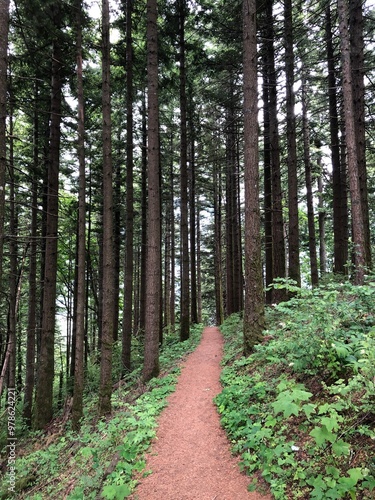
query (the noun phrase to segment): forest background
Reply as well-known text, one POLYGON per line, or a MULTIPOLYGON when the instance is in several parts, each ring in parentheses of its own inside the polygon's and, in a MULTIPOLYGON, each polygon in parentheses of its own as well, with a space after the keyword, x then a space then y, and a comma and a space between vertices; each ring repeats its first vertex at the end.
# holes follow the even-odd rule
POLYGON ((83 397, 89 366, 100 366, 98 414, 110 413, 112 386, 144 360, 143 379, 148 380, 159 373, 159 347, 171 333, 186 341, 192 324, 209 323, 222 324, 225 318, 244 310, 244 353, 250 355, 264 328, 264 304, 278 304, 293 296, 297 287, 316 287, 334 275, 357 285, 367 284, 372 267, 371 247, 374 239, 374 11, 371 2, 351 0, 308 2, 258 2, 249 26, 246 22, 246 2, 166 0, 160 1, 82 3, 78 1, 0 1, 0 287, 0 351, 2 367, 0 385, 4 405, 6 387, 15 388, 25 426, 43 430, 65 403, 72 412, 73 425, 78 429, 83 412, 83 397), (250 124, 246 112, 252 106, 250 124))

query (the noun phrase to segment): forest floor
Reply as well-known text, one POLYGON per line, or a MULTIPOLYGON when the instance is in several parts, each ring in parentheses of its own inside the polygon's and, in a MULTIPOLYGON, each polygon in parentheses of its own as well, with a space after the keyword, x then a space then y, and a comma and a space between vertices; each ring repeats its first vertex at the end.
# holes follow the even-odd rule
POLYGON ((220 364, 223 352, 223 338, 218 328, 209 327, 204 330, 200 344, 181 366, 182 370, 175 391, 168 399, 168 406, 160 416, 156 438, 146 458, 146 470, 152 470, 151 474, 141 479, 131 498, 137 500, 240 500, 250 499, 257 500, 271 498, 247 491, 251 479, 240 471, 237 459, 231 455, 230 444, 224 431, 221 427, 219 417, 213 399, 222 389, 219 379, 221 370, 220 364))

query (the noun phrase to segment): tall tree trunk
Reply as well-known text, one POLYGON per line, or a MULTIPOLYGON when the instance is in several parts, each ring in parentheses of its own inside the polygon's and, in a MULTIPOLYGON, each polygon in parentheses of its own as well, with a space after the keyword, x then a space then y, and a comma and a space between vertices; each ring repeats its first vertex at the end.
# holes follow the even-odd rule
MULTIPOLYGON (((113 176, 114 180, 113 187, 113 220, 114 224, 113 251, 113 256, 114 262, 113 266, 114 282, 114 295, 113 312, 114 316, 113 323, 113 334, 114 342, 118 341, 119 324, 120 278, 121 258, 120 260, 121 250, 121 235, 122 223, 121 212, 122 198, 121 187, 123 182, 122 179, 122 167, 117 161, 113 168, 113 176)), ((119 148, 118 155, 121 156, 121 132, 119 129, 118 134, 118 140, 119 148)))
POLYGON ((114 262, 113 245, 114 241, 113 220, 113 188, 112 181, 113 171, 112 167, 111 114, 110 64, 110 39, 109 0, 102 0, 102 87, 103 147, 103 272, 102 289, 103 293, 101 353, 100 372, 100 380, 98 410, 99 415, 109 414, 111 410, 112 378, 112 348, 114 336, 114 302, 115 298, 114 281, 114 262))
POLYGON ((338 0, 339 29, 340 33, 342 70, 344 108, 345 128, 345 138, 347 158, 350 193, 351 205, 355 271, 354 280, 356 284, 363 284, 366 264, 366 242, 361 193, 361 187, 359 177, 358 164, 357 141, 355 125, 355 114, 353 100, 352 76, 350 52, 350 42, 348 26, 348 19, 349 17, 347 0, 338 0))
POLYGON ((180 56, 179 60, 180 64, 180 165, 181 205, 181 249, 182 253, 181 260, 181 292, 180 333, 180 340, 183 341, 189 338, 190 320, 189 310, 190 306, 189 259, 189 238, 188 215, 188 181, 187 158, 187 110, 186 87, 185 50, 185 26, 186 4, 185 0, 178 0, 179 18, 179 42, 180 56))
POLYGON ((252 352, 254 345, 260 341, 264 327, 264 304, 262 272, 259 197, 258 135, 257 58, 256 25, 256 0, 243 0, 243 38, 244 60, 243 64, 244 72, 244 146, 245 212, 245 301, 243 330, 244 334, 244 354, 248 355, 252 352))
POLYGON ((126 7, 126 77, 127 99, 127 124, 126 149, 127 153, 126 166, 126 243, 124 297, 123 322, 122 329, 122 369, 128 372, 131 368, 131 353, 132 321, 133 295, 134 254, 133 250, 134 244, 134 211, 133 206, 134 202, 133 183, 133 77, 133 58, 132 35, 132 14, 133 0, 127 0, 126 7))
POLYGON ((147 201, 148 197, 147 188, 147 157, 148 153, 147 146, 147 127, 146 104, 146 96, 143 94, 142 105, 142 162, 141 185, 141 241, 140 290, 140 329, 143 333, 145 329, 146 303, 146 283, 147 279, 146 272, 147 250, 147 201))
POLYGON ((333 182, 333 225, 334 247, 334 273, 347 274, 348 250, 348 221, 347 198, 347 191, 344 171, 346 166, 341 164, 340 155, 339 126, 335 71, 335 58, 332 37, 332 29, 331 12, 329 3, 326 9, 325 27, 328 74, 328 95, 329 103, 331 155, 333 182))
POLYGON ((172 332, 176 331, 175 330, 176 317, 175 314, 176 292, 175 290, 176 286, 175 265, 175 243, 176 239, 175 234, 175 223, 174 200, 174 179, 173 160, 172 158, 170 168, 170 184, 171 188, 170 209, 170 218, 171 236, 170 234, 171 242, 171 251, 170 255, 171 265, 170 288, 171 286, 169 309, 170 307, 170 327, 172 332))
MULTIPOLYGON (((264 223, 265 257, 265 274, 266 296, 266 300, 269 305, 272 301, 272 289, 269 288, 273 280, 273 267, 272 234, 272 192, 271 169, 270 138, 270 119, 269 96, 269 84, 268 65, 267 50, 266 46, 267 42, 263 44, 262 55, 263 90, 263 125, 264 129, 263 138, 264 149, 263 153, 264 173, 264 223)), ((264 28, 265 33, 268 28, 264 28)))
POLYGON ((218 326, 222 324, 224 320, 223 288, 222 252, 222 206, 221 201, 222 193, 220 168, 217 162, 215 162, 213 176, 214 186, 214 255, 215 277, 215 300, 216 322, 218 326))
POLYGON ((168 332, 172 333, 174 326, 172 328, 172 309, 171 305, 172 293, 172 275, 174 267, 174 258, 172 261, 172 255, 174 243, 174 239, 172 240, 173 229, 172 226, 172 218, 174 223, 173 215, 174 211, 174 197, 173 174, 174 137, 174 133, 170 133, 170 148, 169 152, 170 158, 168 188, 168 192, 166 205, 165 226, 165 282, 164 309, 165 325, 167 328, 168 332))
POLYGON ((364 74, 365 70, 363 28, 364 23, 363 18, 363 2, 360 0, 349 0, 349 7, 350 46, 351 56, 351 66, 352 88, 355 128, 358 173, 362 212, 363 212, 363 218, 365 246, 364 250, 365 258, 365 264, 368 269, 372 267, 369 213, 367 178, 365 133, 365 97, 364 74))
POLYGON ((148 187, 147 232, 146 293, 147 308, 145 318, 145 337, 143 380, 147 381, 159 374, 159 355, 160 321, 161 260, 160 207, 160 173, 159 150, 159 114, 158 91, 158 44, 157 21, 157 0, 147 0, 147 68, 148 90, 148 187))
POLYGON ((289 223, 289 239, 288 243, 289 257, 289 269, 288 276, 296 282, 299 287, 301 284, 301 280, 299 256, 299 226, 298 203, 298 183, 297 160, 296 133, 295 107, 294 82, 295 61, 293 43, 293 25, 292 0, 285 0, 284 5, 285 52, 286 90, 286 116, 287 128, 286 132, 287 138, 287 154, 288 176, 288 201, 289 223))
MULTIPOLYGON (((42 325, 40 335, 40 352, 38 366, 38 374, 36 388, 35 429, 43 429, 51 419, 53 414, 53 385, 55 372, 54 367, 54 354, 56 295, 57 256, 58 224, 58 210, 60 147, 61 133, 60 128, 61 120, 62 80, 61 75, 62 53, 59 45, 60 41, 56 39, 53 44, 52 63, 52 80, 50 134, 48 172, 48 183, 45 250, 42 325)), ((58 11, 55 18, 58 19, 58 11)))
POLYGON ((310 140, 308 116, 307 95, 307 84, 304 74, 302 80, 302 114, 303 130, 304 152, 305 177, 306 187, 307 212, 308 220, 309 246, 310 265, 311 275, 311 282, 313 286, 317 286, 319 280, 316 245, 315 225, 315 221, 313 201, 312 178, 311 171, 310 146, 310 140))
MULTIPOLYGON (((326 239, 326 231, 325 226, 326 216, 326 212, 324 204, 323 195, 324 194, 323 189, 324 189, 323 184, 322 174, 320 174, 318 178, 319 207, 319 250, 320 272, 322 277, 326 273, 327 269, 327 262, 326 239)), ((319 156, 319 163, 321 167, 321 159, 319 156)))
MULTIPOLYGON (((190 211, 189 209, 190 223, 190 256, 191 278, 191 320, 192 324, 198 324, 198 308, 197 285, 197 254, 196 243, 197 239, 196 236, 197 232, 196 227, 196 175, 195 152, 195 138, 192 109, 190 109, 191 113, 190 122, 190 166, 189 179, 190 183, 189 196, 189 203, 190 211)), ((190 105, 192 108, 192 101, 190 105)))
POLYGON ((242 291, 241 282, 241 263, 240 240, 238 202, 238 170, 236 150, 236 137, 234 85, 233 75, 229 75, 229 93, 226 123, 226 163, 227 167, 226 178, 226 314, 228 315, 240 311, 241 307, 241 295, 242 291))
MULTIPOLYGON (((285 256, 284 233, 283 212, 281 178, 280 153, 277 111, 277 85, 274 48, 273 42, 274 38, 272 7, 272 0, 268 0, 266 7, 267 39, 267 64, 269 89, 270 139, 271 175, 272 191, 272 225, 273 279, 278 278, 285 278, 286 274, 285 265, 285 256)), ((272 300, 276 303, 286 299, 285 289, 274 289, 272 295, 272 300)))
POLYGON ((202 323, 203 310, 202 301, 202 277, 201 254, 201 237, 200 214, 200 206, 198 203, 197 208, 197 219, 196 238, 196 256, 197 278, 197 323, 200 324, 202 323))
POLYGON ((13 103, 12 88, 9 109, 9 133, 10 137, 9 154, 9 166, 8 166, 10 181, 9 197, 10 207, 10 214, 9 229, 10 233, 9 250, 9 262, 10 266, 9 273, 9 299, 8 322, 9 363, 8 366, 8 389, 16 390, 16 350, 17 308, 17 291, 18 271, 17 267, 18 255, 18 247, 16 235, 18 234, 17 212, 16 203, 16 192, 15 188, 16 184, 14 162, 14 140, 13 103))
POLYGON ((39 142, 38 97, 38 80, 36 80, 34 98, 35 96, 33 143, 33 165, 31 189, 31 216, 30 239, 29 276, 28 310, 27 333, 26 359, 25 366, 25 382, 23 406, 23 416, 28 427, 31 427, 32 419, 32 412, 33 396, 35 380, 35 360, 36 344, 37 290, 36 278, 37 272, 37 237, 38 231, 37 227, 38 223, 38 189, 37 174, 39 154, 38 142, 39 142))
POLYGON ((3 279, 3 257, 4 235, 4 221, 5 199, 5 185, 6 163, 6 121, 7 81, 7 57, 9 24, 9 0, 0 0, 0 287, 2 287, 3 279))
POLYGON ((76 20, 77 82, 78 110, 77 124, 78 126, 77 149, 79 166, 79 188, 78 211, 78 225, 77 258, 76 275, 77 285, 75 313, 75 336, 74 383, 72 413, 72 428, 78 430, 83 413, 84 366, 85 313, 86 296, 85 277, 86 251, 86 184, 85 161, 85 136, 84 113, 83 67, 82 54, 82 0, 76 0, 76 20))

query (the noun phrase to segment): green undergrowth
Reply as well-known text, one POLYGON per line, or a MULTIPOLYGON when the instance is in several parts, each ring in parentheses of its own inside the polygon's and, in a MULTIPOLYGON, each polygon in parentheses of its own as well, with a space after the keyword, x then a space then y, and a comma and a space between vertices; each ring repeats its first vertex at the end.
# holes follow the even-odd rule
POLYGON ((248 358, 242 356, 242 322, 239 314, 229 317, 221 328, 226 341, 222 377, 223 391, 215 398, 222 423, 232 443, 234 452, 241 455, 241 467, 254 478, 250 489, 260 488, 265 481, 275 499, 375 499, 375 282, 356 288, 349 283, 328 285, 312 290, 301 290, 289 301, 267 309, 267 329, 264 340, 248 358))
MULTIPOLYGON (((47 436, 40 433, 35 433, 17 444, 18 454, 16 465, 16 491, 13 498, 38 500, 64 498, 68 500, 95 499, 123 499, 130 495, 136 484, 138 476, 144 474, 145 462, 143 456, 155 434, 157 417, 166 405, 166 398, 175 388, 175 384, 180 372, 178 361, 196 347, 200 339, 202 327, 197 326, 192 329, 190 339, 181 343, 176 335, 166 337, 160 353, 161 376, 152 380, 146 385, 142 384, 139 369, 138 376, 133 376, 131 384, 122 385, 113 393, 112 402, 113 412, 111 417, 99 420, 95 419, 97 400, 91 393, 86 397, 84 415, 80 432, 73 432, 69 427, 69 423, 63 427, 56 422, 56 430, 47 436)), ((9 493, 6 473, 0 480, 0 498, 12 498, 9 493)))

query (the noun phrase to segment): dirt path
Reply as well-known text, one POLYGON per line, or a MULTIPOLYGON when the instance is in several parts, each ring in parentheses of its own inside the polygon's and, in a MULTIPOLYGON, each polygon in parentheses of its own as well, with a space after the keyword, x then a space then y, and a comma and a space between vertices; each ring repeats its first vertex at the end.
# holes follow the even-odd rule
POLYGON ((231 456, 229 443, 219 423, 219 416, 211 399, 222 390, 219 380, 223 341, 220 331, 216 328, 206 328, 199 346, 182 365, 182 371, 175 391, 169 398, 169 405, 161 414, 156 439, 147 458, 147 470, 152 470, 152 474, 141 480, 132 497, 133 500, 243 500, 248 499, 259 500, 268 498, 255 493, 249 493, 246 488, 251 480, 239 471, 237 460, 231 456))

